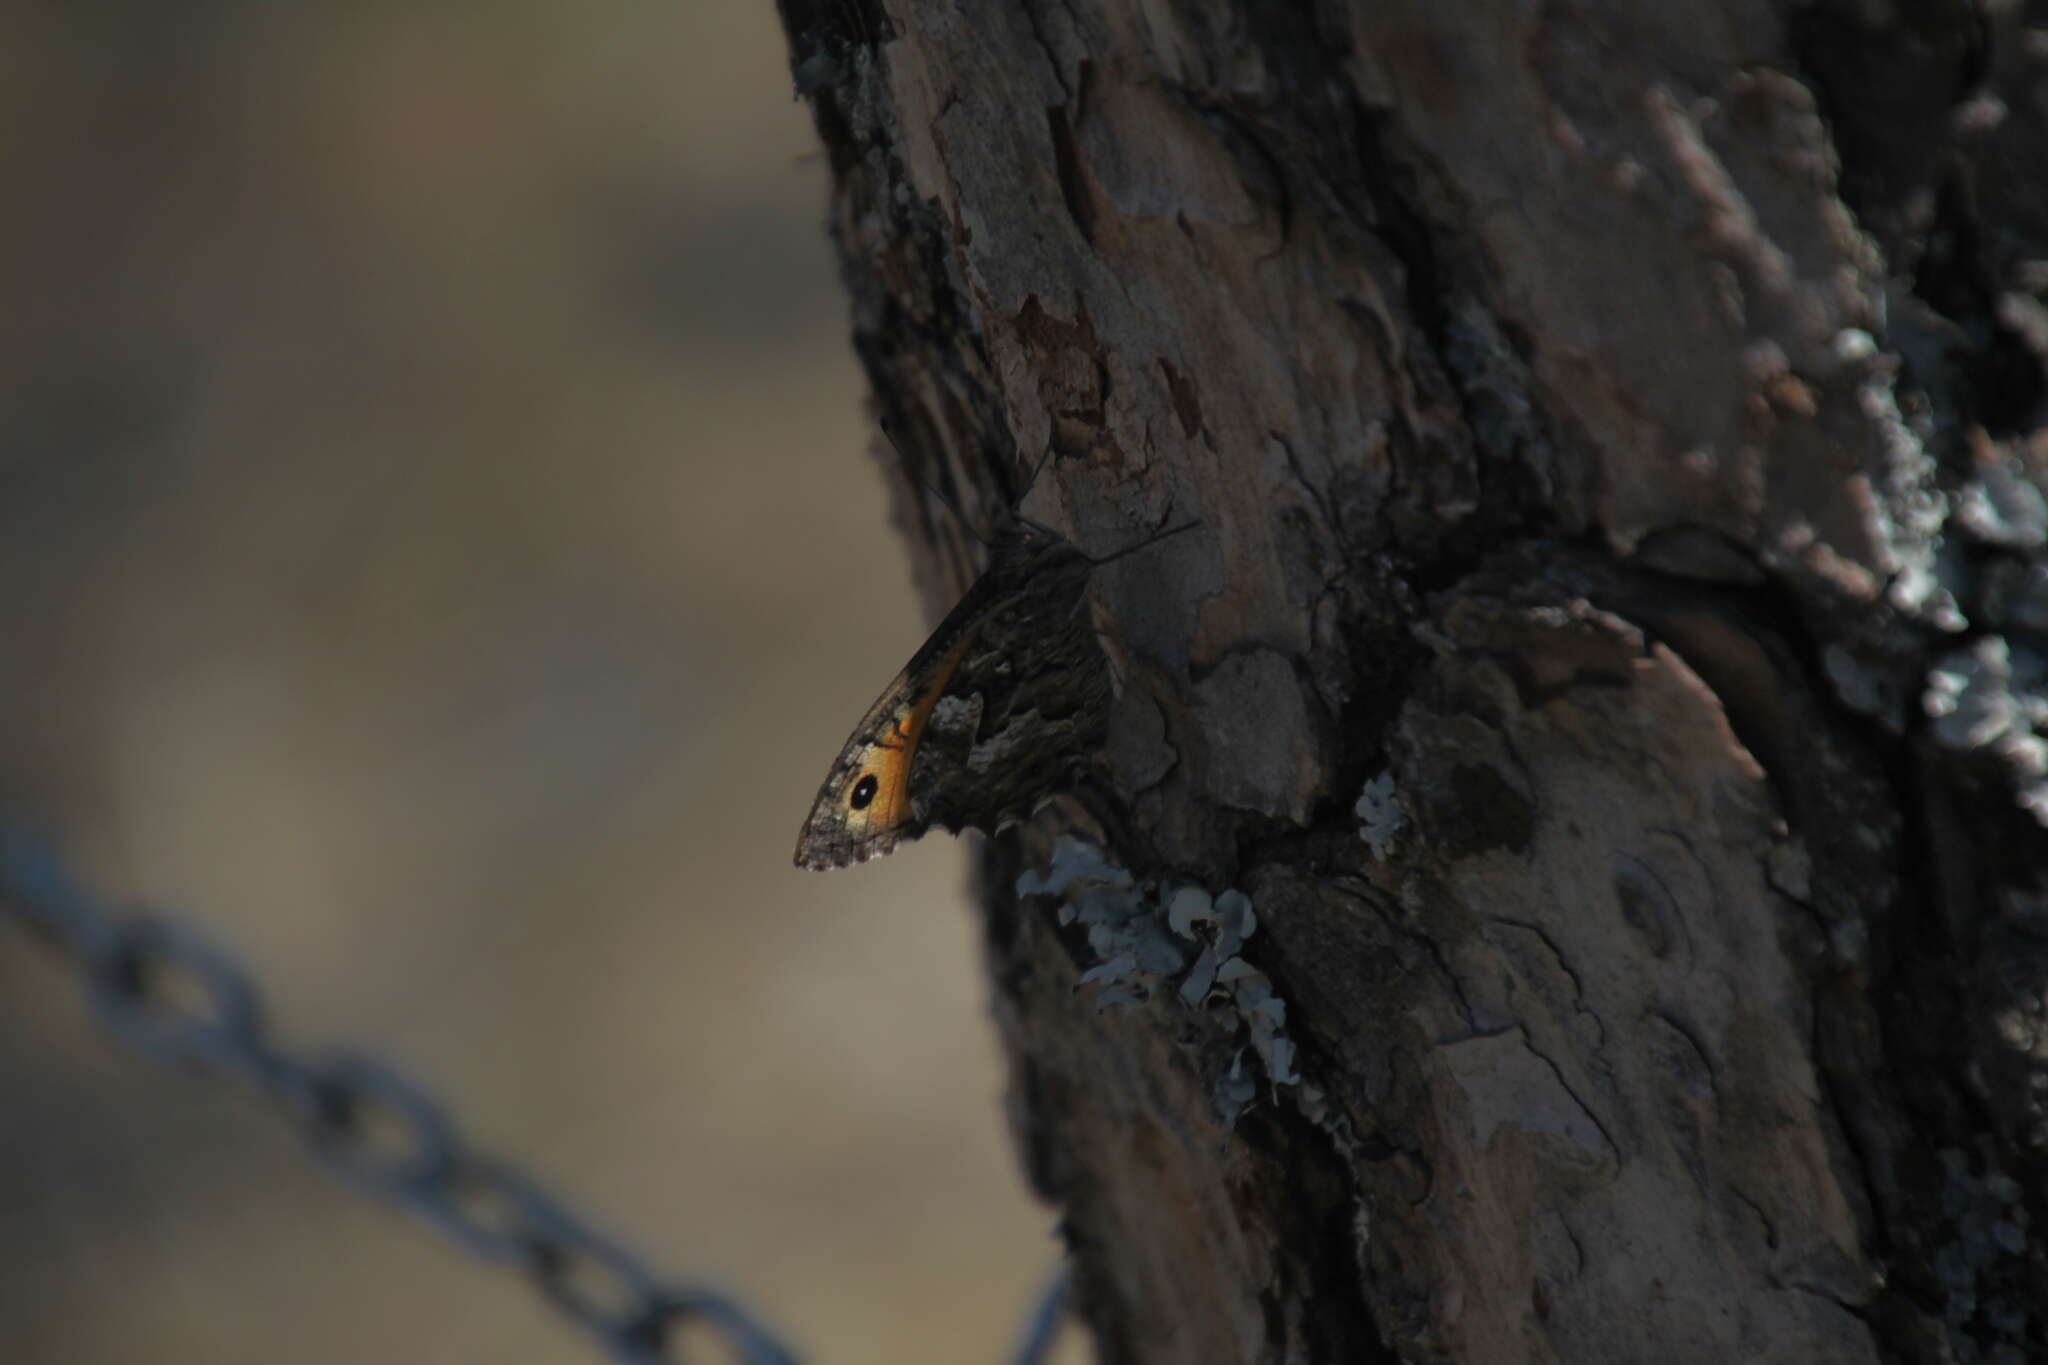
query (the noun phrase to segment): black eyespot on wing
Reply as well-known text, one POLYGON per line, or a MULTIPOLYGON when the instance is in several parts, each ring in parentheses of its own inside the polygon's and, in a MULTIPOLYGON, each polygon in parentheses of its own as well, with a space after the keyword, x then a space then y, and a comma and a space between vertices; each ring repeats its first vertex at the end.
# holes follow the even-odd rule
POLYGON ((878 790, 878 782, 874 774, 866 774, 858 781, 851 794, 850 803, 854 810, 864 810, 873 800, 878 790))

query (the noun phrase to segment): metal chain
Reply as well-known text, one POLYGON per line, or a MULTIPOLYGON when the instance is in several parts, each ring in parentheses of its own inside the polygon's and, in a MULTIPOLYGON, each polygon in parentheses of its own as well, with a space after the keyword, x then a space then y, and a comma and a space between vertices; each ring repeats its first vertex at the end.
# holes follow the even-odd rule
MULTIPOLYGON (((364 1194, 407 1210, 473 1256, 520 1270, 556 1308, 591 1334, 611 1359, 626 1365, 671 1365, 679 1359, 676 1329, 693 1321, 722 1336, 742 1365, 798 1365, 798 1358, 732 1298, 704 1287, 667 1282, 507 1164, 470 1148, 434 1097, 374 1058, 346 1052, 299 1056, 271 1044, 265 1005, 253 980, 227 955, 175 920, 146 913, 110 915, 76 887, 47 846, 11 828, 0 828, 0 906, 79 965, 93 1013, 113 1036, 142 1057, 239 1079, 275 1101, 329 1169, 364 1194)), ((1042 1365, 1055 1343, 1066 1312, 1069 1279, 1063 1269, 1042 1294, 1010 1359, 1013 1365, 1042 1365)))
POLYGON ((694 1321, 722 1337, 743 1365, 796 1365, 797 1358, 735 1301, 713 1290, 665 1281, 510 1167, 469 1147, 444 1109, 427 1093, 372 1058, 354 1054, 294 1055, 270 1042, 264 1005, 255 984, 231 959, 173 920, 146 914, 110 916, 74 887, 46 849, 16 833, 0 831, 0 903, 80 965, 94 1014, 123 1044, 151 1059, 235 1077, 275 1100, 327 1165, 358 1190, 411 1212, 473 1255, 522 1271, 551 1303, 594 1336, 612 1360, 633 1365, 660 1365, 677 1360, 676 1328, 694 1321))
MULTIPOLYGON (((742 1365, 798 1365, 798 1358, 732 1298, 704 1287, 667 1282, 507 1164, 471 1148, 434 1097, 374 1058, 346 1052, 298 1056, 271 1043, 265 1004, 253 980, 227 955, 175 920, 147 913, 109 914, 75 886, 47 846, 13 829, 0 827, 0 905, 78 964, 93 1013, 113 1036, 142 1057, 239 1079, 276 1102, 327 1167, 365 1195, 403 1208, 479 1259, 519 1269, 556 1308, 591 1334, 611 1359, 626 1365, 671 1365, 679 1359, 676 1328, 695 1322, 724 1338, 742 1365)), ((1043 1365, 1065 1319, 1069 1284, 1064 1268, 1040 1294, 1010 1365, 1043 1365)))

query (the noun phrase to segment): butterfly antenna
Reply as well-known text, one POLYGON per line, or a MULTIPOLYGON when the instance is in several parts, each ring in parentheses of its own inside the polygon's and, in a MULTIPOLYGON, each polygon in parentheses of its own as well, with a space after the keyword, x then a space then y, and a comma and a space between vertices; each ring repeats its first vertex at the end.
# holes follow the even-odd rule
POLYGON ((1046 451, 1040 456, 1036 464, 1032 466, 1021 491, 1016 492, 1012 499, 1013 505, 1020 502, 1028 496, 1057 451, 1049 444, 1046 451))
POLYGON ((1196 518, 1158 532, 1133 545, 1098 559, 1093 559, 1089 562, 1097 569, 1154 546, 1168 538, 1196 528, 1203 524, 1200 519, 1196 518))
MULTIPOLYGON (((1130 546, 1089 562, 1098 568, 1150 547, 1167 538, 1195 528, 1202 524, 1198 517, 1158 532, 1130 546)), ((1057 529, 1027 517, 1013 504, 1011 517, 1016 522, 1055 539, 1065 539, 1057 529)), ((1041 459, 1026 489, 1026 495, 1053 452, 1049 452, 1041 459)), ((1173 511, 1169 503, 1168 516, 1173 511)))
POLYGON ((985 549, 993 549, 993 543, 977 529, 952 496, 940 487, 914 471, 912 461, 896 438, 889 419, 884 415, 877 420, 883 434, 898 454, 900 462, 906 473, 925 491, 929 493, 950 511, 960 526, 985 549))

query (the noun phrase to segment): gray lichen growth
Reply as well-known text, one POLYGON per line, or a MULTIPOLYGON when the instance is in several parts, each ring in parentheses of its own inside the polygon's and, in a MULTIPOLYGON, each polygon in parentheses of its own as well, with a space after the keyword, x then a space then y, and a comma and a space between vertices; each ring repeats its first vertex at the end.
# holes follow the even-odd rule
POLYGON ((1935 624, 1980 632, 1967 646, 1942 650, 1921 677, 1920 700, 1932 742, 1951 753, 1996 764, 2011 782, 2016 803, 2048 825, 2048 662, 2038 653, 2039 636, 2048 625, 2048 491, 2011 446, 1974 429, 1969 435, 1971 475, 1954 490, 1932 572, 1967 604, 1968 619, 1935 624))
POLYGON ((1360 834, 1374 858, 1382 860, 1388 857, 1406 821, 1391 772, 1383 772, 1366 783, 1353 809, 1361 821, 1360 834))
POLYGON ((1081 976, 1081 985, 1095 988, 1096 1007, 1129 1006, 1171 997, 1190 1010, 1221 1002, 1230 1006, 1243 1043, 1216 1085, 1216 1100, 1228 1122, 1257 1096, 1257 1081, 1244 1063, 1249 1052, 1273 1085, 1296 1085, 1302 1079, 1295 1065, 1296 1045, 1286 1032, 1287 1008, 1268 977, 1240 954, 1259 923, 1252 901, 1234 888, 1213 896, 1199 885, 1138 881, 1090 842, 1064 835, 1058 839, 1047 870, 1027 869, 1016 881, 1018 895, 1059 897, 1058 922, 1083 927, 1096 960, 1081 976))
MULTIPOLYGON (((1871 507, 1883 560, 1881 567, 1894 574, 1889 595, 1897 609, 1944 631, 1960 630, 1965 623, 1951 587, 1937 570, 1936 560, 1943 524, 1950 511, 1948 500, 1934 485, 1934 464, 1920 435, 1900 409, 1895 388, 1895 366, 1877 365, 1857 390, 1858 405, 1878 435, 1880 455, 1877 484, 1878 498, 1871 507)), ((1836 353, 1846 356, 1863 351, 1870 344, 1867 334, 1848 328, 1836 338, 1836 353)))
POLYGON ((2009 457, 1982 468, 1962 489, 1956 503, 1955 518, 1965 533, 1982 543, 2014 550, 2033 550, 2048 545, 2048 502, 2034 485, 2026 481, 2009 457))
POLYGON ((1231 957, 1218 968, 1215 984, 1230 991, 1239 1011, 1249 1028, 1252 1048, 1264 1064, 1269 1077, 1278 1085, 1295 1084, 1301 1079, 1294 1067, 1295 1046, 1285 1033, 1286 1003, 1277 997, 1267 976, 1240 957, 1231 957))
POLYGON ((1152 883, 1135 884, 1128 871, 1108 861, 1096 845, 1064 835, 1057 840, 1051 863, 1044 873, 1028 870, 1019 877, 1016 888, 1020 896, 1060 896, 1059 923, 1082 925, 1098 961, 1081 976, 1082 985, 1097 987, 1097 1008, 1138 1003, 1148 998, 1156 984, 1181 972, 1187 961, 1157 911, 1152 883))
POLYGON ((1954 752, 1982 751, 1993 755, 2007 768, 2015 782, 2019 804, 2048 825, 2048 740, 2039 732, 2048 728, 2048 697, 2041 689, 2041 662, 2027 653, 2017 658, 2005 638, 1994 635, 1981 638, 1969 648, 1945 655, 1929 673, 1922 701, 1935 743, 1954 752))

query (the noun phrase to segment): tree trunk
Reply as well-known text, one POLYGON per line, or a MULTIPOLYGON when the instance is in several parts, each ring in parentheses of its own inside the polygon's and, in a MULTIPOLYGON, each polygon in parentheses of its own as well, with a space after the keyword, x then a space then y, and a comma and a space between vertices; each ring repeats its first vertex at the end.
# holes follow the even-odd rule
POLYGON ((1105 1361, 2012 1361, 2048 1359, 2048 740, 2048 425, 2048 5, 1811 3, 1048 3, 967 5, 781 0, 795 60, 834 171, 832 211, 876 403, 895 440, 898 506, 935 608, 961 592, 978 551, 934 488, 986 530, 1011 502, 1099 558, 1184 521, 1198 524, 1090 576, 1097 632, 1116 684, 1105 754, 1113 800, 1060 803, 987 853, 988 948, 1018 1130, 1033 1182, 1064 1210, 1083 1312, 1105 1361))

